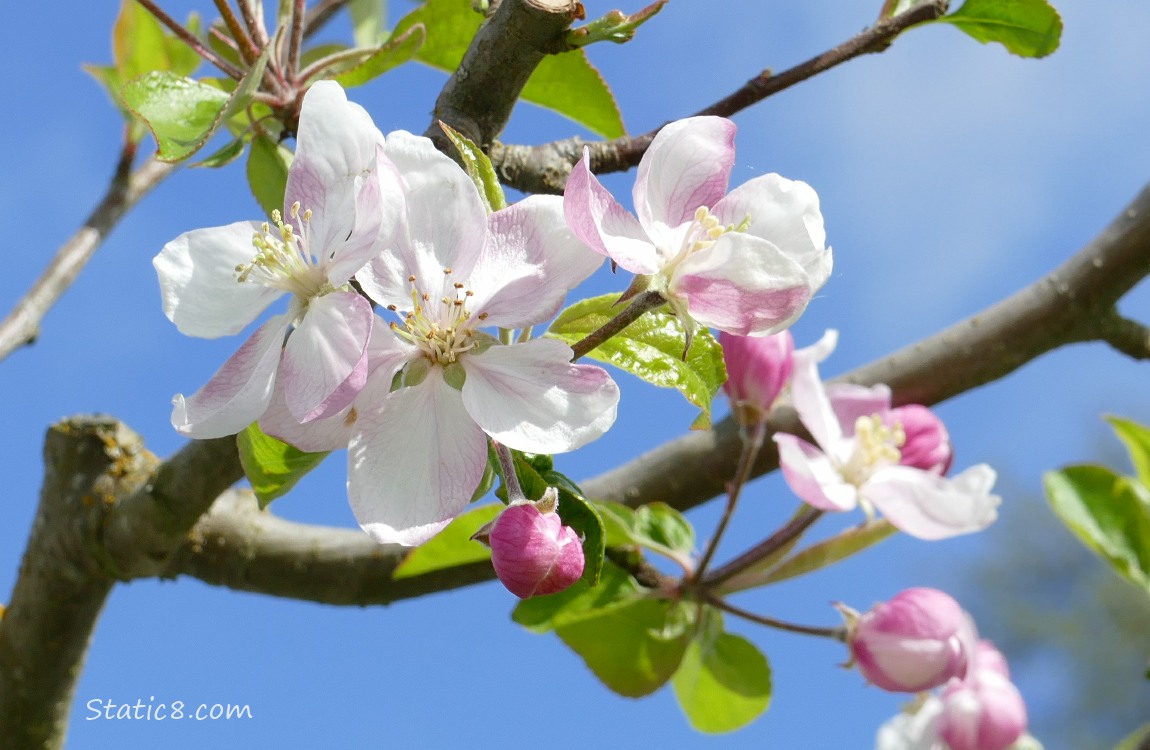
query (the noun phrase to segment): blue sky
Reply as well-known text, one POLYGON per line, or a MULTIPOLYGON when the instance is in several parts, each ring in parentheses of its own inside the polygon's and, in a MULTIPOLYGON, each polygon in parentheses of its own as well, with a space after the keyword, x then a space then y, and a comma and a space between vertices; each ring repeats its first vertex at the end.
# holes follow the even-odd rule
MULTIPOLYGON (((831 326, 841 330, 840 348, 823 368, 831 376, 921 338, 1005 296, 1054 267, 1102 228, 1150 177, 1150 97, 1145 96, 1150 8, 1139 0, 1059 0, 1066 27, 1062 48, 1046 61, 1022 60, 943 26, 914 30, 885 53, 855 61, 740 114, 735 184, 770 170, 809 182, 819 192, 836 263, 834 275, 793 331, 802 346, 831 326)), ((69 747, 444 747, 456 745, 573 748, 597 741, 634 746, 864 748, 901 702, 836 666, 846 656, 836 644, 730 624, 765 649, 774 669, 775 697, 768 713, 739 733, 715 739, 691 731, 667 689, 639 702, 611 695, 555 637, 527 634, 508 620, 514 597, 494 583, 383 608, 335 608, 234 592, 186 580, 117 586, 104 610, 78 690, 69 747), (203 723, 88 721, 88 700, 148 701, 249 704, 253 720, 203 723)), ((184 170, 159 188, 117 230, 45 322, 38 342, 0 364, 0 416, 5 426, 6 523, 0 524, 0 601, 10 592, 37 502, 44 430, 66 414, 106 411, 128 422, 160 456, 183 444, 168 423, 171 395, 196 389, 240 342, 185 339, 162 315, 151 257, 181 231, 258 216, 238 167, 222 171, 184 170)), ((79 64, 110 60, 109 31, 118 2, 74 4, 69 21, 20 3, 0 28, 0 59, 9 65, 0 130, 0 194, 9 267, 0 277, 0 305, 6 313, 95 203, 114 164, 122 121, 79 64)), ((614 89, 631 133, 704 107, 768 66, 781 71, 868 26, 877 10, 849 0, 803 3, 675 0, 626 47, 596 45, 589 53, 614 89)), ((958 450, 957 468, 989 461, 1005 478, 1003 514, 1039 497, 1041 471, 1100 455, 1108 438, 1099 415, 1114 412, 1150 423, 1145 367, 1097 345, 1078 345, 1043 357, 1010 377, 941 405, 958 450)), ((897 538, 850 564, 740 599, 742 606, 810 624, 835 624, 831 600, 863 608, 910 585, 955 585, 965 567, 989 552, 984 536, 933 544, 897 538)), ((618 375, 624 392, 617 425, 606 437, 557 463, 578 480, 686 430, 694 414, 678 397, 618 375)), ((352 93, 384 130, 424 128, 443 74, 411 65, 352 93)), ((354 527, 343 490, 344 464, 335 457, 273 507, 293 520, 354 527)), ((795 503, 776 476, 752 484, 721 554, 734 554, 775 527, 795 503)), ((523 105, 505 135, 507 142, 537 143, 578 133, 576 125, 523 105)), ((1042 695, 1042 710, 1057 711, 1060 692, 1043 685, 1051 673, 1040 665, 1015 672, 1023 694, 1042 695)), ((1120 307, 1131 317, 1150 321, 1150 296, 1139 286, 1120 307)), ((690 514, 705 539, 717 514, 710 506, 690 514)), ((194 8, 210 15, 211 2, 165 2, 177 18, 194 8)), ((615 7, 636 7, 587 1, 591 18, 615 7)), ((607 180, 625 199, 632 175, 607 180)), ((591 294, 625 284, 600 275, 591 294)), ((341 18, 326 31, 333 38, 347 27, 341 18)))

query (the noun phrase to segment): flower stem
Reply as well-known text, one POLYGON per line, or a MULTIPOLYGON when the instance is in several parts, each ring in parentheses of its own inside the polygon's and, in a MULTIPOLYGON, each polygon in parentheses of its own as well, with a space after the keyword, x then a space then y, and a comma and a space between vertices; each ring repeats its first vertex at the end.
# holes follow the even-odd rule
POLYGON ((215 0, 215 4, 235 43, 237 51, 247 65, 251 65, 260 54, 260 50, 242 26, 238 18, 226 0, 215 0))
POLYGON ((733 480, 728 486, 728 499, 725 509, 692 577, 696 581, 702 580, 707 568, 715 553, 736 507, 742 488, 749 479, 753 467, 763 443, 766 431, 766 424, 764 420, 755 420, 749 432, 744 433, 743 447, 733 480))
POLYGON ((824 511, 811 507, 806 508, 768 538, 738 557, 715 570, 704 582, 704 587, 710 589, 735 576, 752 565, 772 554, 801 535, 819 518, 823 515, 824 511))
POLYGON ((598 329, 592 332, 572 346, 573 354, 572 361, 577 360, 623 330, 646 312, 656 309, 666 303, 660 292, 652 291, 646 291, 634 297, 629 305, 616 316, 598 329))
POLYGON ((493 439, 492 444, 499 459, 507 491, 509 504, 528 501, 523 491, 516 474, 514 458, 509 448, 493 439))
POLYGON ((748 611, 734 605, 717 596, 706 594, 705 599, 708 604, 735 616, 763 625, 784 631, 829 638, 840 641, 846 641, 846 630, 843 626, 835 627, 828 627, 810 626, 787 622, 748 611))

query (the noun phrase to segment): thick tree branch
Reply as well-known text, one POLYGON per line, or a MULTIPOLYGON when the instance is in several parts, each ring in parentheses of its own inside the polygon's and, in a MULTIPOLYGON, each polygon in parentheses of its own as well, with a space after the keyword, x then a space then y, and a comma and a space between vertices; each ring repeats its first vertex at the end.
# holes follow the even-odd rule
POLYGON ((106 193, 80 229, 61 246, 40 277, 4 320, 0 322, 0 361, 17 349, 34 342, 38 335, 40 323, 48 311, 70 286, 93 254, 120 219, 149 192, 176 169, 176 165, 150 160, 133 173, 130 168, 136 151, 134 144, 123 147, 114 175, 106 193))
POLYGON ((488 147, 505 126, 526 82, 545 55, 561 49, 560 41, 576 17, 579 4, 574 0, 504 0, 475 35, 461 63, 445 85, 436 102, 432 120, 425 134, 445 150, 448 142, 438 124, 442 120, 482 147, 488 147))
MULTIPOLYGON (((1148 185, 1121 215, 1070 260, 1040 280, 973 317, 891 355, 845 375, 842 379, 870 385, 884 381, 893 387, 895 402, 930 405, 1001 378, 1042 354, 1065 344, 1107 338, 1117 301, 1150 272, 1150 189, 1148 185)), ((195 529, 192 538, 172 560, 165 576, 192 575, 208 582, 251 591, 338 604, 374 604, 430 593, 493 577, 489 566, 473 566, 393 582, 391 572, 405 553, 402 548, 379 547, 357 532, 288 523, 256 510, 254 500, 221 499, 195 529)), ((617 468, 580 483, 589 498, 635 505, 662 499, 683 510, 722 494, 734 471, 741 445, 738 426, 728 417, 710 431, 691 431, 617 468)), ((777 406, 769 417, 768 430, 804 434, 793 408, 777 406)), ((778 467, 773 441, 767 440, 752 473, 757 476, 778 467)))
MULTIPOLYGON (((624 171, 638 164, 660 127, 645 134, 602 142, 588 142, 578 137, 536 146, 492 144, 489 155, 504 184, 529 193, 561 194, 570 170, 582 155, 585 147, 589 149, 592 172, 598 173, 624 171)), ((765 70, 736 91, 695 114, 730 116, 794 85, 863 54, 883 51, 900 34, 912 26, 938 18, 946 12, 948 0, 930 0, 894 17, 885 19, 838 46, 777 75, 765 70)))

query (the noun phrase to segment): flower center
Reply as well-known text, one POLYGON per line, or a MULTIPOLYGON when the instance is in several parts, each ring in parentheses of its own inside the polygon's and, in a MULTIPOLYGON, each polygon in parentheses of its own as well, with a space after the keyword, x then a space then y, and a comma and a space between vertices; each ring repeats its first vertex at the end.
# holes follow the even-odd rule
MULTIPOLYGON (((412 309, 404 314, 403 324, 392 322, 391 327, 398 335, 419 347, 433 364, 447 365, 456 362, 460 355, 476 347, 478 343, 475 333, 476 322, 486 319, 488 313, 481 313, 472 320, 472 314, 467 307, 468 299, 475 294, 460 282, 452 282, 450 292, 434 302, 429 292, 419 290, 416 276, 412 275, 408 279, 412 286, 412 309)), ((443 272, 445 277, 450 277, 453 271, 446 267, 443 272)), ((388 305, 389 310, 397 311, 397 305, 388 305)))
POLYGON ((330 290, 324 273, 309 248, 311 209, 301 211, 300 202, 295 202, 290 209, 290 217, 301 230, 297 235, 294 224, 286 223, 278 210, 273 210, 272 219, 274 227, 265 221, 258 232, 253 234, 252 243, 258 252, 250 263, 237 265, 235 269, 239 283, 249 282, 290 292, 305 302, 330 290))
POLYGON ((902 459, 900 449, 905 445, 906 435, 902 425, 897 423, 892 426, 885 425, 878 414, 862 416, 856 420, 853 451, 845 464, 840 470, 845 480, 856 486, 861 486, 877 469, 897 463, 902 459))

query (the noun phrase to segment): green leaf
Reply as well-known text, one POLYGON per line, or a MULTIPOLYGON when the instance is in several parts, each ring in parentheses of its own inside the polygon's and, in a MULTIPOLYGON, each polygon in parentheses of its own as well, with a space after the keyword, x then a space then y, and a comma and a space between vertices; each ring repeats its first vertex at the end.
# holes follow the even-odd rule
POLYGON ((638 545, 672 559, 685 569, 691 566, 690 557, 695 545, 695 532, 689 521, 677 511, 665 503, 655 502, 633 509, 613 503, 598 503, 609 545, 618 546, 630 544, 638 545))
POLYGON ((1119 476, 1105 467, 1083 465, 1044 474, 1044 484, 1049 502, 1057 515, 1083 543, 1104 558, 1121 575, 1150 593, 1150 512, 1141 494, 1141 486, 1132 478, 1119 476))
POLYGON ((307 453, 262 432, 256 422, 237 435, 237 443, 242 466, 261 507, 265 507, 273 500, 287 493, 304 476, 325 459, 330 452, 307 453))
POLYGON ((253 137, 247 163, 247 179, 253 195, 266 214, 270 216, 273 210, 282 211, 288 171, 293 157, 292 152, 266 135, 261 134, 253 137))
POLYGON ((507 206, 506 198, 491 161, 478 145, 445 123, 439 122, 441 128, 460 154, 465 170, 476 186, 483 200, 488 214, 500 210, 507 206))
MULTIPOLYGON (((673 638, 663 637, 672 609, 672 603, 666 600, 639 599, 604 610, 598 610, 579 620, 558 626, 555 631, 559 638, 580 656, 596 676, 609 688, 620 695, 638 697, 650 694, 663 685, 677 670, 690 641, 688 628, 674 628, 681 634, 673 638)), ((682 611, 676 608, 675 615, 682 611)))
POLYGON ((1049 55, 1058 48, 1062 30, 1062 21, 1057 11, 1045 0, 966 0, 962 7, 937 21, 952 24, 981 43, 998 42, 1012 53, 1020 56, 1039 58, 1049 55))
POLYGON ((1143 741, 1150 737, 1150 722, 1139 728, 1122 740, 1119 744, 1115 746, 1114 750, 1140 750, 1143 746, 1143 741))
MULTIPOLYGON (((522 99, 556 112, 607 138, 615 138, 626 134, 613 94, 581 49, 544 57, 523 89, 522 99)), ((462 0, 428 0, 399 21, 393 33, 398 34, 420 22, 427 28, 427 40, 417 55, 417 59, 430 66, 450 72, 458 67, 483 18, 462 0)))
POLYGON ((494 503, 469 510, 458 516, 434 537, 410 552, 393 573, 393 579, 401 579, 490 559, 490 550, 486 545, 472 540, 471 536, 485 524, 491 522, 504 509, 502 504, 494 503))
POLYGON ((236 138, 209 156, 190 166, 200 167, 219 168, 231 163, 238 159, 244 153, 245 142, 243 136, 236 138))
POLYGON ((1126 447, 1139 480, 1143 486, 1150 490, 1150 430, 1143 426, 1130 420, 1115 416, 1105 417, 1126 447))
POLYGON ((534 633, 542 633, 570 624, 618 606, 624 606, 641 596, 643 590, 630 575, 614 564, 608 562, 604 564, 599 585, 593 586, 585 579, 580 580, 564 591, 548 596, 535 597, 519 602, 512 613, 512 620, 534 633))
POLYGON ((753 721, 768 708, 772 693, 771 671, 766 658, 752 643, 740 636, 724 632, 713 638, 700 638, 692 641, 672 682, 677 699, 692 726, 699 731, 712 734, 734 731, 753 721))
POLYGON ((731 591, 775 583, 812 572, 839 562, 882 541, 895 533, 897 529, 884 519, 876 519, 848 529, 831 538, 807 547, 768 571, 747 576, 739 576, 725 583, 722 590, 731 591))
POLYGON ((416 25, 392 37, 385 43, 375 48, 364 58, 353 66, 331 77, 347 89, 362 85, 395 68, 411 60, 426 40, 425 28, 421 25, 416 25))
POLYGON ((377 45, 386 38, 387 16, 387 0, 349 0, 348 8, 353 24, 353 37, 357 47, 369 47, 377 45))
MULTIPOLYGON (((721 347, 709 331, 702 329, 696 333, 685 360, 683 356, 685 333, 681 323, 674 315, 658 310, 645 314, 622 331, 587 354, 589 358, 611 364, 656 386, 675 388, 702 411, 691 428, 706 428, 710 426, 711 402, 727 378, 721 347)), ((604 325, 618 314, 618 295, 609 294, 576 302, 560 313, 549 329, 549 334, 572 345, 604 325)))

